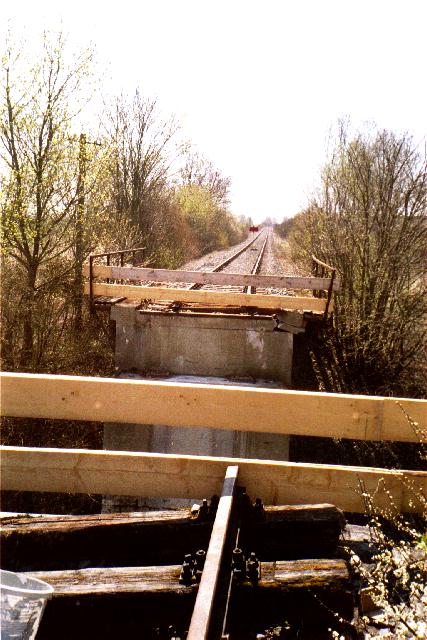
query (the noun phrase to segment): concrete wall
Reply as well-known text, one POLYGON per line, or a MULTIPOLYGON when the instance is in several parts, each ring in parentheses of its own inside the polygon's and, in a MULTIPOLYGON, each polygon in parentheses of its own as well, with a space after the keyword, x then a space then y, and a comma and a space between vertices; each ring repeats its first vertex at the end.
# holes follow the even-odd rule
MULTIPOLYGON (((274 330, 275 322, 270 317, 233 317, 209 315, 204 316, 139 312, 132 303, 113 306, 111 318, 116 321, 116 364, 120 371, 134 369, 141 372, 249 378, 260 378, 276 380, 287 386, 291 386, 292 372, 293 333, 274 330)), ((289 316, 297 316, 289 312, 289 316)))

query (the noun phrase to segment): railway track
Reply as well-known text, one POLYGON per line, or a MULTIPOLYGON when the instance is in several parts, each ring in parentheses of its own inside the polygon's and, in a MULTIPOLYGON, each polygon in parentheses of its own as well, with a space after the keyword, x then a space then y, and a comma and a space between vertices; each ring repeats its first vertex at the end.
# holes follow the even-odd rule
MULTIPOLYGON (((256 275, 270 275, 275 272, 271 269, 271 264, 265 265, 266 259, 268 264, 272 259, 268 257, 274 254, 274 245, 271 231, 268 229, 263 229, 255 238, 212 268, 208 270, 211 273, 245 274, 256 275)), ((221 285, 208 285, 194 284, 186 287, 190 290, 200 290, 225 291, 252 294, 258 293, 267 295, 271 294, 276 295, 296 295, 295 291, 287 287, 257 287, 249 285, 245 286, 221 285)), ((206 270, 206 263, 195 269, 201 271, 206 270)))
POLYGON ((349 618, 354 614, 355 595, 346 561, 337 557, 345 522, 342 512, 331 504, 268 507, 258 498, 254 503, 237 483, 238 467, 232 466, 227 468, 221 497, 214 496, 189 512, 180 511, 89 516, 17 517, 4 522, 0 536, 7 570, 24 571, 26 576, 45 580, 55 588, 53 599, 48 606, 38 638, 47 640, 51 638, 138 637, 157 640, 246 640, 271 637, 265 629, 291 628, 293 634, 279 637, 329 638, 328 627, 335 626, 334 613, 349 618), (305 611, 310 608, 311 620, 306 622, 305 611), (67 618, 67 629, 63 627, 63 618, 67 618))
MULTIPOLYGON (((269 230, 262 230, 259 234, 243 247, 221 262, 214 268, 209 271, 212 273, 226 272, 239 273, 249 273, 253 275, 258 274, 260 270, 269 235, 269 230)), ((206 290, 225 290, 237 292, 251 293, 255 293, 255 287, 245 286, 245 287, 229 285, 206 285, 194 284, 187 287, 191 290, 203 289, 206 290)))

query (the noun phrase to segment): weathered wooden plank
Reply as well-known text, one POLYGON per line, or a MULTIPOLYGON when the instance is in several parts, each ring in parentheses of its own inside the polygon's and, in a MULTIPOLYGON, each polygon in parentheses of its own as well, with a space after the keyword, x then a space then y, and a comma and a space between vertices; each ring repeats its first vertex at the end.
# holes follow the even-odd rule
POLYGON ((54 587, 54 598, 69 597, 76 597, 96 595, 107 595, 137 593, 158 592, 182 594, 197 589, 196 585, 185 586, 178 583, 181 570, 181 565, 163 566, 91 568, 76 570, 24 572, 24 575, 33 577, 44 576, 42 580, 54 587))
MULTIPOLYGON (((120 267, 101 265, 93 265, 93 278, 106 278, 135 281, 142 281, 208 284, 242 286, 250 286, 266 288, 282 288, 316 290, 328 290, 330 283, 330 278, 261 275, 215 272, 207 272, 161 269, 139 268, 120 267)), ((334 280, 333 291, 338 291, 340 287, 340 280, 334 280)), ((89 278, 89 265, 84 265, 84 275, 89 278)))
POLYGON ((173 565, 169 566, 133 567, 118 567, 82 569, 63 571, 40 571, 24 572, 26 576, 39 577, 55 589, 54 598, 69 597, 78 597, 90 595, 104 595, 124 593, 171 592, 178 594, 194 590, 194 586, 184 586, 179 583, 179 576, 181 572, 181 565, 173 565))
POLYGON ((92 516, 16 518, 1 521, 0 540, 2 550, 0 567, 13 571, 76 569, 87 566, 122 566, 176 564, 182 562, 184 555, 202 548, 207 549, 213 522, 197 522, 190 517, 189 510, 152 512, 136 514, 92 515, 92 516))
MULTIPOLYGON (((170 566, 123 567, 115 568, 90 568, 78 570, 24 572, 23 575, 45 581, 54 588, 53 598, 77 598, 85 596, 99 595, 132 594, 153 592, 174 593, 178 595, 203 589, 203 577, 199 587, 196 583, 185 585, 178 583, 182 565, 170 566)), ((261 566, 261 576, 257 589, 282 590, 293 588, 306 588, 338 586, 348 582, 349 576, 345 561, 337 559, 307 559, 303 560, 275 562, 263 562, 261 566)), ((241 585, 240 588, 247 589, 250 585, 241 585)), ((204 635, 193 636, 200 640, 204 635)))
POLYGON ((188 633, 187 640, 203 640, 209 636, 219 584, 220 574, 231 517, 233 505, 236 494, 239 469, 237 465, 230 465, 227 469, 210 540, 205 563, 195 604, 188 633))
MULTIPOLYGON (((165 565, 180 563, 186 553, 193 553, 199 549, 207 549, 212 527, 212 521, 199 521, 190 516, 189 509, 171 511, 75 516, 50 516, 2 518, 0 531, 1 567, 13 571, 28 571, 66 569, 77 569, 83 566, 102 567, 108 558, 108 566, 165 565)), ((315 505, 294 505, 266 506, 261 520, 255 518, 246 522, 240 533, 241 544, 244 548, 253 550, 265 560, 282 560, 302 557, 309 550, 311 558, 329 557, 335 549, 345 522, 342 514, 334 505, 319 504, 315 505)))
POLYGON ((417 441, 417 437, 408 424, 399 404, 418 422, 421 429, 425 428, 427 403, 423 400, 397 399, 376 397, 260 389, 232 386, 227 387, 115 379, 4 373, 0 375, 2 415, 124 422, 160 423, 175 426, 205 426, 229 429, 265 431, 311 435, 368 439, 391 439, 405 441, 417 441), (303 422, 313 426, 297 425, 303 422))
POLYGON ((250 496, 260 495, 267 504, 297 504, 315 502, 335 503, 342 511, 365 512, 364 501, 360 493, 361 483, 373 497, 374 504, 382 508, 390 506, 388 493, 392 496, 397 509, 401 511, 423 511, 424 505, 415 499, 414 493, 427 492, 427 472, 395 471, 363 467, 355 467, 197 456, 180 456, 163 454, 9 447, 1 447, 1 456, 3 489, 30 491, 46 491, 185 498, 201 498, 218 493, 227 467, 234 464, 239 465, 239 478, 250 496))
POLYGON ((240 529, 239 544, 245 549, 256 552, 257 556, 266 560, 287 560, 305 557, 315 558, 328 557, 333 555, 345 524, 344 514, 335 505, 327 504, 318 504, 316 505, 292 505, 266 506, 264 513, 264 520, 257 522, 246 522, 240 529))
MULTIPOLYGON (((298 297, 279 295, 250 294, 221 291, 197 290, 161 287, 152 287, 132 285, 121 285, 93 283, 93 295, 113 296, 123 296, 131 300, 172 300, 178 302, 200 302, 206 304, 215 304, 221 306, 227 306, 254 307, 262 309, 276 309, 310 311, 318 313, 324 313, 326 306, 326 300, 312 297, 298 297)), ((90 294, 89 283, 85 283, 85 293, 90 294)), ((334 310, 332 301, 329 306, 329 311, 334 310)))
POLYGON ((159 381, 11 373, 1 373, 0 377, 1 389, 1 414, 7 416, 37 418, 37 417, 148 425, 155 424, 184 427, 209 427, 222 429, 372 440, 419 442, 423 436, 414 432, 405 415, 402 408, 417 422, 425 437, 427 418, 427 400, 418 400, 243 387, 165 382, 159 381))
POLYGON ((338 559, 301 559, 292 561, 283 561, 271 563, 261 563, 261 576, 257 587, 261 589, 276 589, 285 590, 291 588, 300 588, 333 587, 344 586, 349 580, 349 573, 345 561, 338 559))

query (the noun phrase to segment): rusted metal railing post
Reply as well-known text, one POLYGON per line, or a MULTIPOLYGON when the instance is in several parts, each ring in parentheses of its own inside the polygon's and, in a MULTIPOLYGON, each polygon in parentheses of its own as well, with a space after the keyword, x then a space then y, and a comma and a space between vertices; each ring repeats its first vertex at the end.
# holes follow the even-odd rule
MULTIPOLYGON (((318 259, 312 253, 312 262, 313 266, 314 276, 317 277, 319 273, 319 266, 320 268, 320 277, 324 278, 327 276, 327 272, 331 272, 330 282, 328 288, 326 295, 327 297, 327 301, 323 317, 324 321, 327 317, 333 293, 334 283, 336 276, 336 268, 329 265, 323 262, 318 259)), ((321 298, 326 292, 320 291, 314 296, 321 298)))
MULTIPOLYGON (((143 251, 146 247, 138 247, 140 248, 122 250, 89 255, 89 296, 90 312, 93 313, 95 312, 94 296, 93 292, 94 268, 94 260, 97 258, 106 258, 106 262, 107 266, 110 266, 112 256, 120 256, 120 265, 123 266, 124 264, 124 253, 132 253, 135 257, 135 252, 139 250, 143 251)), ((111 278, 106 278, 106 282, 109 283, 111 278)))
POLYGON ((94 313, 93 294, 93 260, 94 258, 91 254, 89 257, 89 299, 90 313, 92 314, 94 313))
MULTIPOLYGON (((123 267, 124 265, 124 253, 121 253, 120 256, 120 266, 123 267)), ((120 281, 120 284, 123 284, 124 282, 124 281, 122 278, 120 281)))
POLYGON ((323 318, 324 318, 325 321, 327 319, 330 302, 332 297, 333 289, 334 282, 336 274, 336 269, 333 269, 330 282, 328 289, 328 294, 326 306, 323 318))

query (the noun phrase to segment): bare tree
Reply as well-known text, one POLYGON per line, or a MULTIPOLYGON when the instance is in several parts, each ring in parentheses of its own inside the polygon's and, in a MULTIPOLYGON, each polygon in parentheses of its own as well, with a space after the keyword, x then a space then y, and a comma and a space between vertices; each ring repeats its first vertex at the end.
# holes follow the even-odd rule
POLYGON ((186 153, 185 162, 180 171, 180 183, 185 186, 189 186, 193 185, 206 188, 209 192, 217 205, 227 208, 229 204, 229 194, 231 183, 230 178, 223 176, 219 170, 214 167, 213 163, 208 160, 198 153, 194 152, 190 148, 186 153))
POLYGON ((125 217, 140 230, 141 239, 155 249, 158 244, 158 236, 162 228, 162 219, 158 212, 163 208, 157 205, 167 196, 167 190, 170 178, 171 166, 180 150, 176 135, 179 128, 173 118, 165 121, 160 119, 155 101, 143 98, 137 91, 130 102, 123 97, 118 98, 114 106, 108 113, 106 137, 111 147, 110 180, 111 185, 110 198, 111 216, 125 217))

